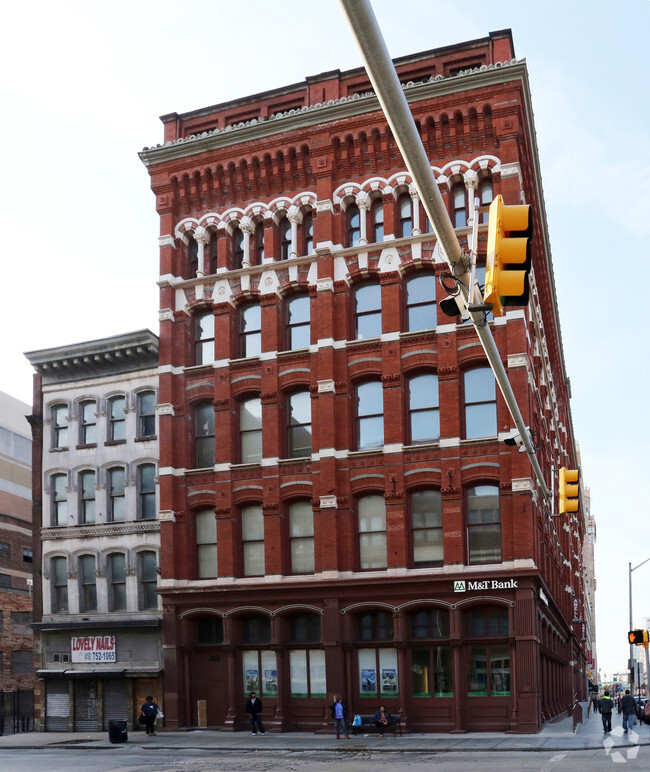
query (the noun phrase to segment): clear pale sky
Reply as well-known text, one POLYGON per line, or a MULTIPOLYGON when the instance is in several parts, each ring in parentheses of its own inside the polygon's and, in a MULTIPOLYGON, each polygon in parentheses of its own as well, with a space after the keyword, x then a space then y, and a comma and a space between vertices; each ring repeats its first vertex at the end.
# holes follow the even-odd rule
MULTIPOLYGON (((103 0, 37 0, 8 6, 3 11, 4 40, 0 50, 2 181, 0 189, 2 335, 0 339, 0 390, 31 403, 31 370, 22 352, 82 341, 147 327, 157 332, 158 223, 147 172, 136 152, 163 140, 159 115, 190 110, 297 82, 323 71, 361 66, 361 60, 337 0, 300 4, 223 0, 103 0)), ((571 379, 573 421, 596 522, 598 654, 602 675, 625 670, 628 653, 628 562, 635 566, 650 556, 650 529, 643 491, 650 478, 647 446, 650 424, 645 395, 648 385, 647 304, 643 281, 650 231, 650 106, 647 72, 648 0, 562 0, 495 2, 436 0, 375 0, 373 5, 393 57, 469 40, 508 27, 513 30, 516 56, 528 62, 567 367, 571 379)), ((650 562, 633 573, 635 627, 649 615, 650 562)))

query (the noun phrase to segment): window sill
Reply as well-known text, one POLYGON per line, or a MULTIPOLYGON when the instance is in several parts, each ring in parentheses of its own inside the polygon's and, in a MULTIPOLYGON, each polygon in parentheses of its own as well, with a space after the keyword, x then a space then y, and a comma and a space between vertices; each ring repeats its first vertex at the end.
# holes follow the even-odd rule
POLYGON ((63 446, 61 447, 55 447, 50 449, 50 452, 55 453, 63 452, 67 452, 70 448, 67 446, 63 446))
POLYGON ((119 440, 108 440, 104 442, 104 446, 114 446, 119 445, 126 444, 127 440, 125 439, 121 439, 119 440))
POLYGON ((139 443, 145 442, 156 441, 157 439, 157 435, 153 435, 140 437, 136 437, 133 442, 141 442, 139 443))
POLYGON ((76 447, 77 450, 88 449, 93 449, 97 448, 97 443, 89 443, 85 444, 78 444, 76 447))

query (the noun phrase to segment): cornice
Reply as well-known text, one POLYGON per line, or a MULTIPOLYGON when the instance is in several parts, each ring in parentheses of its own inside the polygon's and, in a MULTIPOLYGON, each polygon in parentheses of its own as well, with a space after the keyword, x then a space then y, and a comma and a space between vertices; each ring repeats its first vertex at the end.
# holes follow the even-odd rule
MULTIPOLYGON (((152 147, 146 147, 138 154, 146 167, 246 142, 256 142, 273 135, 311 128, 316 125, 352 118, 366 113, 377 112, 382 109, 374 92, 365 92, 277 114, 195 134, 152 147)), ((463 71, 451 76, 438 75, 423 82, 407 82, 404 86, 405 95, 409 103, 520 79, 527 80, 525 60, 518 61, 514 59, 509 62, 497 63, 463 71)))
POLYGON ((96 538, 110 536, 121 536, 131 534, 155 533, 160 531, 160 523, 156 520, 149 520, 145 521, 133 521, 100 525, 74 526, 62 528, 41 528, 41 536, 43 540, 56 539, 67 539, 96 538))

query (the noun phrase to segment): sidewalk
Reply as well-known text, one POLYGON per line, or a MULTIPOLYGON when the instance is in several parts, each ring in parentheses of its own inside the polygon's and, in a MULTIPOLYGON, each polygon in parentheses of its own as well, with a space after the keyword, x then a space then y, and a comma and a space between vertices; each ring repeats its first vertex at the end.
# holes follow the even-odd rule
POLYGON ((286 751, 349 752, 364 751, 389 752, 434 752, 527 751, 544 752, 626 747, 637 745, 650 746, 650 724, 636 725, 634 734, 626 735, 622 733, 620 717, 615 714, 613 718, 613 732, 607 735, 603 734, 601 718, 598 714, 585 720, 574 733, 572 729, 572 719, 568 718, 546 727, 538 735, 519 735, 503 733, 423 734, 387 735, 381 742, 377 735, 351 737, 350 740, 336 740, 334 735, 303 733, 269 733, 254 737, 248 732, 230 732, 214 730, 196 730, 185 732, 164 732, 148 739, 143 732, 129 732, 128 744, 110 744, 107 732, 81 732, 69 733, 33 732, 0 737, 0 748, 23 749, 49 748, 88 749, 122 748, 135 745, 157 751, 180 748, 197 750, 218 751, 249 750, 264 747, 271 750, 286 751))

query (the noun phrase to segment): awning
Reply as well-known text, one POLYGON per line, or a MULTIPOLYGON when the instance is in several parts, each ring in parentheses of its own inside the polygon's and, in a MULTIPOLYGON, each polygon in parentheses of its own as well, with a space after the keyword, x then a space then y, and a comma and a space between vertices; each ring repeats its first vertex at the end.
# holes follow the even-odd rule
POLYGON ((129 677, 127 678, 159 676, 162 672, 162 668, 152 668, 154 669, 138 668, 133 670, 123 669, 68 669, 64 670, 58 669, 40 669, 36 671, 37 678, 45 680, 50 679, 89 679, 93 680, 105 678, 118 678, 129 677))

